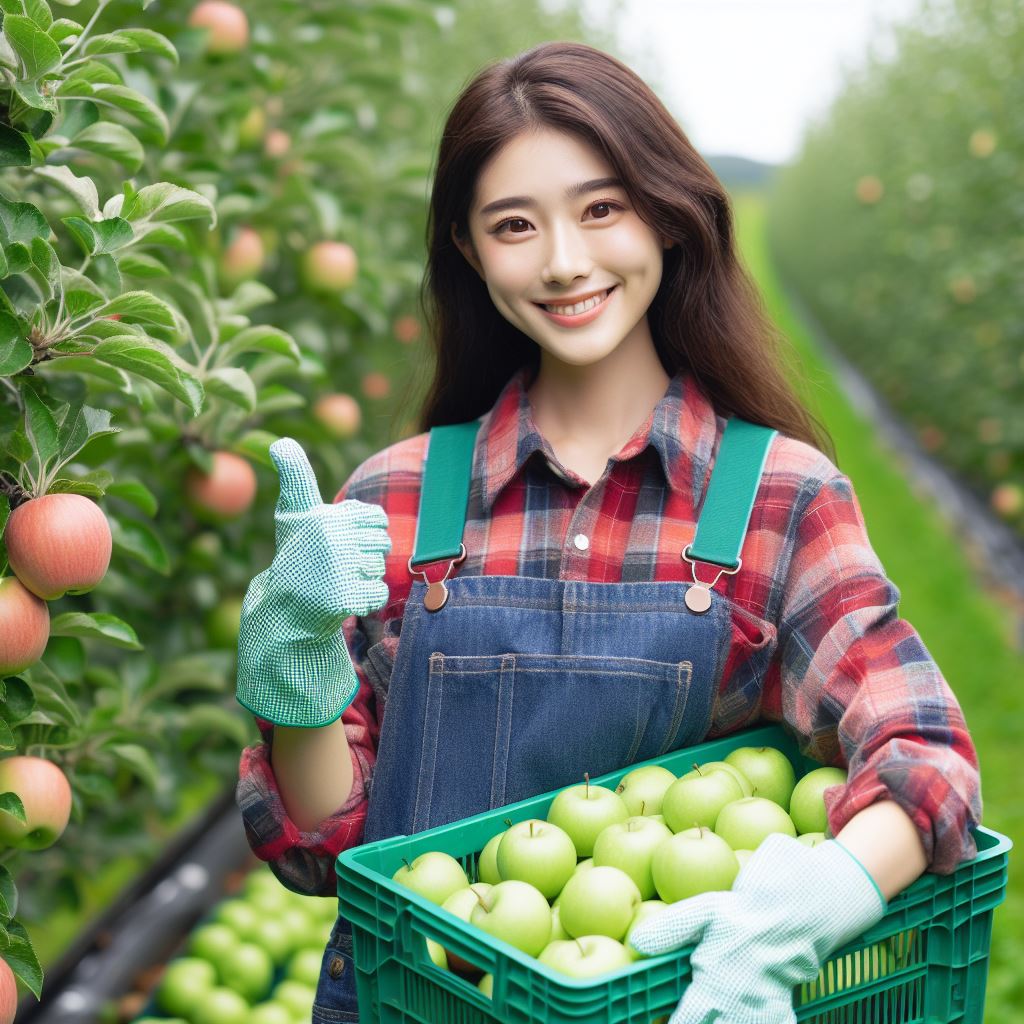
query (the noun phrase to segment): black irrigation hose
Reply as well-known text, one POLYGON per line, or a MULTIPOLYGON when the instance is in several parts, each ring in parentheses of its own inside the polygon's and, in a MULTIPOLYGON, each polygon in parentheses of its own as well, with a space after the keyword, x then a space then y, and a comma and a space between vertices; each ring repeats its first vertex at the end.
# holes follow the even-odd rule
POLYGON ((18 1024, 97 1024, 102 1006, 128 992, 139 972, 167 960, 193 925, 223 896, 223 878, 252 859, 232 787, 214 801, 195 823, 178 835, 162 856, 119 895, 47 972, 41 1003, 30 994, 21 1000, 17 1016, 18 1024))

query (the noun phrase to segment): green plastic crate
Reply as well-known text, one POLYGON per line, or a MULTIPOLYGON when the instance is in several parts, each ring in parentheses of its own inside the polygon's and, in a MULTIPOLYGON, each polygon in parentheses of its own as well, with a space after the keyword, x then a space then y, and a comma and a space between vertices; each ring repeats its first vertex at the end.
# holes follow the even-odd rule
MULTIPOLYGON (((545 817, 557 790, 410 836, 395 837, 343 851, 336 863, 340 912, 351 921, 361 1019, 386 1024, 532 1024, 536 1022, 586 1022, 596 1024, 645 1024, 672 1013, 690 979, 689 953, 680 951, 644 959, 598 979, 578 981, 556 972, 506 943, 488 935, 390 879, 402 863, 430 850, 446 851, 462 863, 471 881, 476 879, 476 853, 510 821, 545 817), (458 975, 435 966, 426 951, 428 937, 494 976, 493 1000, 458 975)), ((994 908, 1005 899, 1009 838, 980 827, 974 833, 979 853, 947 877, 926 873, 890 902, 886 917, 857 940, 838 950, 823 967, 819 980, 800 987, 794 993, 795 1012, 801 1024, 981 1024, 994 908)), ((799 776, 819 765, 801 755, 792 736, 777 724, 746 730, 642 763, 662 765, 679 775, 696 762, 721 759, 738 746, 774 746, 788 754, 799 776)), ((591 780, 611 788, 636 764, 591 780)))

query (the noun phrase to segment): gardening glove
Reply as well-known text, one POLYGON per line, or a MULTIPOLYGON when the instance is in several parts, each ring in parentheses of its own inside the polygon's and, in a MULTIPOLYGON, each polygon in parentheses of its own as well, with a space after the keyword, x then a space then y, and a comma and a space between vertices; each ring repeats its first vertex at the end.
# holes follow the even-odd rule
POLYGON ((280 479, 280 495, 274 512, 276 552, 271 565, 251 580, 242 606, 238 646, 237 700, 255 715, 283 726, 318 727, 335 721, 356 696, 358 681, 342 631, 343 620, 350 615, 365 615, 385 604, 389 595, 384 580, 384 554, 391 550, 386 514, 381 506, 351 499, 332 504, 323 504, 314 472, 300 444, 288 437, 275 441, 269 449, 280 479))
POLYGON ((668 1024, 794 1024, 793 987, 817 977, 823 961, 837 948, 855 938, 883 918, 889 905, 863 865, 835 839, 811 848, 784 834, 771 834, 758 846, 729 891, 708 892, 673 903, 668 909, 635 927, 629 942, 642 954, 655 955, 696 944, 691 954, 692 980, 668 1024))

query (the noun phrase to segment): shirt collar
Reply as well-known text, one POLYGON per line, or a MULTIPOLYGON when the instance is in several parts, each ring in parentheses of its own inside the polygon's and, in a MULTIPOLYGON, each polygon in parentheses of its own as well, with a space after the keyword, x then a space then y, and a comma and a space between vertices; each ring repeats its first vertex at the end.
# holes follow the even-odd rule
MULTIPOLYGON (((699 505, 708 467, 725 422, 724 418, 717 416, 710 402, 687 371, 680 370, 671 380, 665 393, 646 420, 613 458, 618 462, 634 458, 651 446, 657 451, 664 476, 670 487, 681 495, 689 497, 695 509, 699 505)), ((474 478, 482 481, 482 499, 484 511, 489 514, 498 495, 519 472, 533 453, 539 450, 553 463, 557 463, 557 456, 536 425, 526 388, 530 379, 530 367, 522 367, 509 379, 489 412, 482 416, 474 457, 474 478)))

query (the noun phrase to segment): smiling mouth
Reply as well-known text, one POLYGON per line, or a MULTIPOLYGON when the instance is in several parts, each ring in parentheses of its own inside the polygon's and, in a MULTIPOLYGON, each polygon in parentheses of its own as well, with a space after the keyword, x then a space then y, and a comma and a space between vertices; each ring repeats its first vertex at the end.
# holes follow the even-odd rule
POLYGON ((617 285, 585 300, 571 305, 536 303, 534 304, 550 313, 565 316, 575 316, 582 315, 603 304, 615 289, 617 285))

